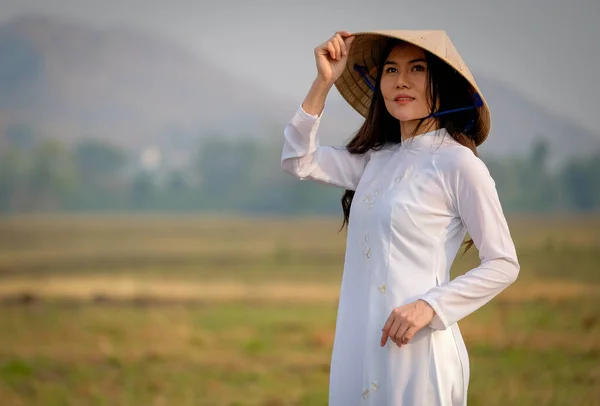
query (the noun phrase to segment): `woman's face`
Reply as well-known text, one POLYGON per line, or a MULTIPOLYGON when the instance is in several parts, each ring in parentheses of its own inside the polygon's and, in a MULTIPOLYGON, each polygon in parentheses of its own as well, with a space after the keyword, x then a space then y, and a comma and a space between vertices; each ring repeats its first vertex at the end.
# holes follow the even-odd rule
POLYGON ((428 78, 427 67, 424 50, 411 44, 405 44, 394 47, 384 64, 380 85, 386 108, 390 114, 401 122, 416 120, 429 116, 431 112, 431 104, 427 89, 428 78))

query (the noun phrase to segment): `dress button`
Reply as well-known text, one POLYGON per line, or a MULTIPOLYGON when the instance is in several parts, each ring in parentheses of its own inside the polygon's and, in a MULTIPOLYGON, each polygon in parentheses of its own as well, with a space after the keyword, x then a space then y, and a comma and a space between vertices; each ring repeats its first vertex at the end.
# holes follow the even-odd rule
POLYGON ((363 389, 362 395, 363 399, 367 399, 369 395, 369 389, 365 389, 364 391, 363 389))
POLYGON ((378 388, 378 384, 375 380, 374 383, 373 381, 371 385, 372 385, 373 392, 374 390, 375 392, 378 388))
POLYGON ((369 247, 365 247, 363 250, 363 255, 364 255, 368 258, 372 257, 371 256, 371 249, 369 247))
POLYGON ((398 183, 402 180, 402 176, 399 176, 395 178, 395 182, 398 183))
POLYGON ((379 285, 378 287, 381 293, 384 294, 386 293, 386 284, 381 284, 383 285, 379 285))

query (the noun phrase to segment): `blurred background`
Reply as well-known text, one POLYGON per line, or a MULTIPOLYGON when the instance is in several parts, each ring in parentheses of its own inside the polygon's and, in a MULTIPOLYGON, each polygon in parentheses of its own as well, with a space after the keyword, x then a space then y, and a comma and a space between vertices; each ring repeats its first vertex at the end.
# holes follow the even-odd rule
MULTIPOLYGON (((521 260, 521 278, 491 303, 460 322, 471 357, 469 405, 600 405, 600 131, 597 127, 600 53, 600 4, 597 0, 480 2, 476 1, 258 1, 46 0, 0 0, 0 405, 326 405, 329 367, 344 250, 340 203, 341 189, 294 180, 279 167, 284 127, 302 101, 316 73, 312 49, 337 30, 404 29, 445 29, 472 71, 492 110, 492 134, 479 151, 494 177, 521 260)), ((320 131, 323 144, 343 145, 358 128, 362 120, 333 89, 328 100, 320 131)), ((454 263, 453 276, 479 264, 475 248, 454 263)))

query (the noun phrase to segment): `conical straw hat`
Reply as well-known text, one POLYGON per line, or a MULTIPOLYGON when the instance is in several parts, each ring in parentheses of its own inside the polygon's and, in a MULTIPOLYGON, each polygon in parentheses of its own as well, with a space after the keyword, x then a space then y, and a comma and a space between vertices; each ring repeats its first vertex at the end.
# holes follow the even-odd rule
POLYGON ((367 117, 373 93, 369 85, 361 76, 360 72, 355 69, 355 65, 363 66, 374 79, 377 74, 376 62, 380 59, 380 55, 384 50, 385 38, 395 38, 420 47, 443 60, 452 67, 470 83, 474 91, 480 98, 482 102, 481 107, 477 108, 478 118, 474 123, 475 139, 476 144, 480 145, 488 136, 491 126, 491 117, 488 105, 480 91, 473 76, 444 30, 383 30, 381 31, 360 32, 352 34, 355 38, 351 46, 345 70, 335 84, 342 97, 363 117, 367 117))

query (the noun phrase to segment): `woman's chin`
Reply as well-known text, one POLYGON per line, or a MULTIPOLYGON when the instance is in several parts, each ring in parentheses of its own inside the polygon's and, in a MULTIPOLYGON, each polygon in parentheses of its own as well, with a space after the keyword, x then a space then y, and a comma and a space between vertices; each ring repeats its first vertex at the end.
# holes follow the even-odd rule
POLYGON ((400 112, 402 113, 396 112, 392 112, 392 116, 401 122, 406 122, 418 120, 423 117, 416 114, 413 114, 405 112, 400 112))
POLYGON ((394 105, 392 106, 388 106, 388 111, 393 117, 402 122, 406 122, 410 121, 419 120, 427 115, 427 113, 422 114, 409 106, 402 106, 394 105))

